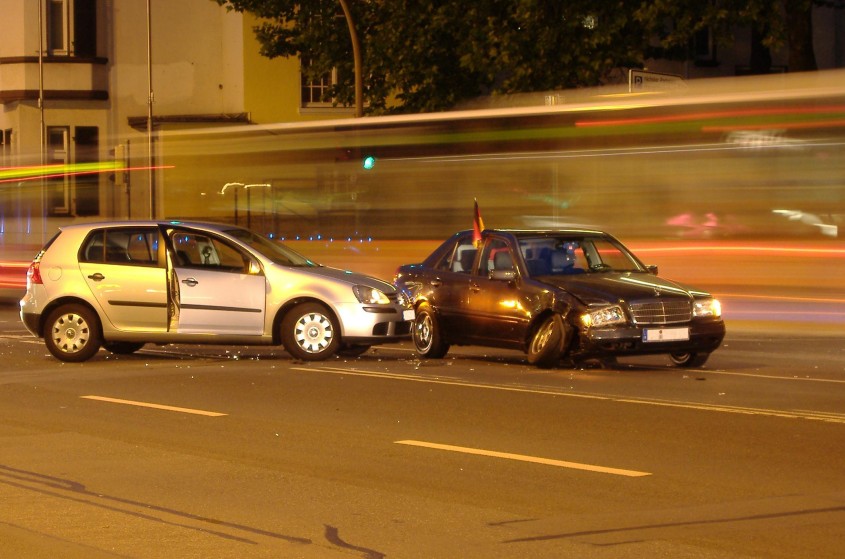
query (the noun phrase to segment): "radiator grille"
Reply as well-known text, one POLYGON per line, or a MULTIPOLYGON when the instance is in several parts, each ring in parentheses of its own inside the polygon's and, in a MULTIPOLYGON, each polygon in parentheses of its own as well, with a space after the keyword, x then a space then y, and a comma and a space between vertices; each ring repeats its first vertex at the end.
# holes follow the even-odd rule
POLYGON ((645 302, 635 302, 630 305, 631 312, 635 323, 640 324, 667 324, 691 321, 692 313, 691 303, 686 300, 676 300, 656 300, 645 302))

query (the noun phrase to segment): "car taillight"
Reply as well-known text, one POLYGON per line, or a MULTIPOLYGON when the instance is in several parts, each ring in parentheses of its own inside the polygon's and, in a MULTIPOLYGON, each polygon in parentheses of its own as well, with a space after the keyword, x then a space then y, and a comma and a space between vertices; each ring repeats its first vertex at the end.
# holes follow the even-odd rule
POLYGON ((40 262, 34 261, 29 267, 27 273, 27 281, 33 284, 43 284, 42 278, 40 272, 40 262))

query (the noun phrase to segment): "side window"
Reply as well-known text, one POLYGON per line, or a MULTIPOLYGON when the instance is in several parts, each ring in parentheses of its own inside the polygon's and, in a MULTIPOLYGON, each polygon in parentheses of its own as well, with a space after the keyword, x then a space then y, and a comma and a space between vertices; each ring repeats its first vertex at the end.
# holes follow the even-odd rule
POLYGON ((515 266, 512 252, 506 243, 499 239, 490 239, 484 247, 481 258, 481 275, 488 276, 493 270, 514 270, 515 266))
POLYGON ((85 262, 105 262, 105 254, 104 249, 105 245, 104 241, 105 235, 105 231, 101 230, 95 232, 87 239, 82 248, 79 256, 79 260, 85 262))
POLYGON ((467 237, 457 241, 456 245, 442 257, 438 263, 434 265, 434 268, 439 270, 466 273, 471 273, 472 264, 476 253, 476 249, 472 242, 471 238, 467 237))
POLYGON ((471 274, 473 270, 473 264, 477 251, 473 243, 471 238, 466 238, 458 242, 453 253, 448 261, 448 269, 455 272, 471 274))
POLYGON ((155 228, 116 228, 99 230, 90 235, 83 245, 79 259, 84 262, 97 262, 111 264, 122 264, 148 266, 157 266, 158 234, 155 228))
POLYGON ((181 231, 177 231, 171 234, 171 239, 175 254, 175 261, 177 266, 202 268, 241 273, 248 273, 250 258, 238 249, 215 238, 197 233, 181 231))

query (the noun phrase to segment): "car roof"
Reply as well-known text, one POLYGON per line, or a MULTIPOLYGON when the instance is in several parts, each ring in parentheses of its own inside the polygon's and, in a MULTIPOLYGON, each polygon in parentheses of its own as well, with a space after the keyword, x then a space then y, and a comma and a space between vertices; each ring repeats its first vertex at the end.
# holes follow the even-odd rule
POLYGON ((77 230, 81 229, 85 230, 106 227, 128 227, 168 225, 169 226, 184 226, 201 228, 216 231, 224 231, 234 229, 243 229, 242 226, 231 224, 207 221, 183 220, 173 219, 167 219, 163 220, 129 220, 103 221, 68 224, 58 227, 62 230, 77 230))
MULTIPOLYGON (((497 229, 488 229, 484 230, 482 234, 499 233, 511 234, 517 237, 534 236, 569 235, 611 236, 605 231, 594 229, 572 228, 550 229, 509 229, 505 228, 497 229)), ((456 235, 470 234, 473 230, 465 230, 457 233, 456 235)))
POLYGON ((565 228, 567 229, 494 229, 489 231, 503 232, 512 234, 518 237, 522 236, 537 235, 550 235, 569 234, 592 235, 605 235, 609 234, 601 230, 587 229, 565 228))

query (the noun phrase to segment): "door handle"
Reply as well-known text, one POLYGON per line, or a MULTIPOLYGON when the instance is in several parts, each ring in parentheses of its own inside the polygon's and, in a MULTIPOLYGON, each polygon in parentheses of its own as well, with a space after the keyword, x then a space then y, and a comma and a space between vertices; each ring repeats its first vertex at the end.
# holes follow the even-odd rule
POLYGON ((435 279, 431 281, 431 286, 435 288, 439 287, 442 285, 442 281, 439 279, 435 279))
POLYGON ((469 288, 471 292, 476 293, 480 292, 481 288, 479 284, 473 282, 472 284, 471 282, 469 288))
POLYGON ((199 282, 194 278, 192 277, 185 279, 181 282, 191 287, 192 287, 196 286, 199 282))
POLYGON ((106 278, 105 277, 102 273, 97 272, 97 273, 90 275, 86 276, 90 279, 97 282, 101 281, 106 278))

